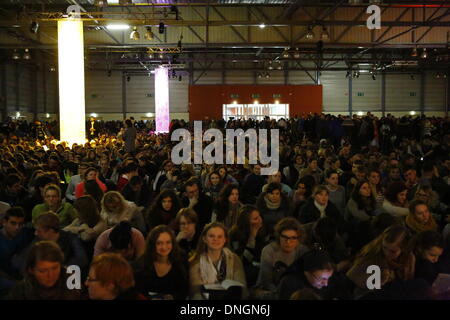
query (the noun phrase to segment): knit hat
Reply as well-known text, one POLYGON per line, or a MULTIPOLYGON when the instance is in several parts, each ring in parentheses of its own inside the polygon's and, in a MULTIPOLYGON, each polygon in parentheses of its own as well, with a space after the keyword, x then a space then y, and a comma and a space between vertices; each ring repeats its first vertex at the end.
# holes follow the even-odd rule
POLYGON ((314 249, 306 253, 302 256, 303 262, 304 271, 312 271, 324 269, 328 269, 330 265, 334 264, 333 263, 332 259, 326 251, 314 249))

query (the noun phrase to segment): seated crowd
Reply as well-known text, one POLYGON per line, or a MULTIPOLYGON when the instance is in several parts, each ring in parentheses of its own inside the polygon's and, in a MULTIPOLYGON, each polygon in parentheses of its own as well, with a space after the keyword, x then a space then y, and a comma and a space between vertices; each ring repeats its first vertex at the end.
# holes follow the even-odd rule
MULTIPOLYGON (((345 119, 322 115, 275 121, 267 118, 263 120, 205 121, 204 128, 263 128, 280 129, 279 170, 269 176, 261 176, 262 163, 254 163, 218 165, 174 164, 171 160, 172 141, 169 134, 158 134, 139 127, 136 143, 126 146, 119 135, 102 134, 84 145, 68 147, 66 143, 24 136, 19 138, 12 131, 1 134, 0 189, 0 299, 61 300, 167 300, 266 299, 321 300, 389 299, 446 299, 450 297, 450 288, 438 290, 433 285, 450 272, 450 143, 449 120, 420 117, 413 121, 417 131, 403 130, 402 122, 414 120, 389 117, 379 120, 369 114, 362 118, 354 118, 350 129, 344 127, 345 119), (67 284, 71 266, 79 266, 81 288, 69 288, 67 284), (373 265, 379 272, 379 286, 375 289, 369 285, 373 279, 373 265), (337 120, 341 132, 332 129, 337 120)), ((192 123, 174 120, 170 131, 182 127, 192 130, 192 123)))

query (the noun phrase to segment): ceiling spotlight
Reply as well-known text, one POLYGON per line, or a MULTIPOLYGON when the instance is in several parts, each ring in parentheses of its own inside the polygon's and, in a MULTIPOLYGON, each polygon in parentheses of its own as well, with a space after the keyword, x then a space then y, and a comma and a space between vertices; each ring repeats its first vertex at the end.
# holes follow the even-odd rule
POLYGON ((294 54, 293 53, 294 58, 299 59, 300 57, 300 53, 298 48, 296 48, 294 54))
POLYGON ((260 73, 258 73, 257 76, 260 80, 262 78, 262 74, 260 73))
POLYGON ((148 56, 149 59, 153 59, 154 57, 153 53, 149 53, 148 56))
POLYGON ((95 0, 94 5, 98 7, 104 7, 108 6, 108 4, 107 0, 95 0))
POLYGON ((305 36, 306 39, 310 40, 314 39, 315 36, 313 31, 313 27, 311 26, 309 26, 308 29, 308 31, 305 36))
POLYGON ((321 39, 324 40, 329 40, 330 36, 326 28, 327 27, 323 27, 322 33, 321 35, 321 39))
POLYGON ((55 72, 56 70, 56 68, 54 67, 50 67, 50 72, 55 72))
POLYGON ((14 60, 19 60, 20 58, 20 56, 16 49, 15 49, 13 53, 12 58, 14 60))
POLYGON ((31 59, 31 55, 30 55, 28 47, 27 49, 26 47, 25 52, 23 56, 24 61, 25 60, 29 60, 31 59))
POLYGON ((280 61, 279 60, 277 68, 278 70, 282 70, 282 65, 280 61))
POLYGON ((289 58, 290 55, 287 47, 283 52, 282 55, 283 58, 289 58))
POLYGON ((147 27, 146 30, 147 30, 144 37, 145 37, 146 40, 152 41, 154 39, 154 35, 152 31, 151 32, 151 27, 147 27))
POLYGON ((39 27, 39 23, 35 21, 33 21, 30 26, 30 32, 36 34, 38 31, 39 27))
POLYGON ((418 48, 413 48, 411 53, 411 57, 417 57, 418 54, 417 49, 418 48))
POLYGON ((265 78, 268 79, 270 78, 270 74, 268 73, 266 73, 265 78))
POLYGON ((263 23, 261 23, 259 26, 260 29, 263 29, 267 26, 263 23))
POLYGON ((138 31, 137 32, 137 27, 135 26, 134 25, 133 30, 130 34, 130 39, 133 40, 138 40, 140 39, 140 35, 138 31))
POLYGON ((159 56, 160 59, 163 59, 164 58, 164 54, 162 53, 160 53, 159 56))
POLYGON ((428 56, 426 48, 423 48, 423 50, 421 56, 422 59, 426 59, 428 56))
POLYGON ((159 33, 162 34, 163 34, 165 30, 165 26, 163 22, 160 22, 159 25, 159 33))
POLYGON ((443 75, 443 78, 447 78, 447 74, 445 72, 443 75))

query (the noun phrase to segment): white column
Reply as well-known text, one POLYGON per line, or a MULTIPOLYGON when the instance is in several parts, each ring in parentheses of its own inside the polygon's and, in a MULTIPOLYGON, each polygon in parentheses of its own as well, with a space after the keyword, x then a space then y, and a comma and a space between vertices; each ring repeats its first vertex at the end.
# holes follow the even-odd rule
POLYGON ((169 90, 168 69, 166 68, 160 67, 155 69, 155 112, 156 128, 156 132, 169 132, 170 111, 169 110, 169 90))
POLYGON ((86 141, 85 126, 85 89, 84 66, 84 51, 83 24, 82 20, 70 19, 58 21, 58 60, 59 82, 59 101, 60 123, 60 140, 68 142, 71 147, 73 143, 84 144, 86 141))

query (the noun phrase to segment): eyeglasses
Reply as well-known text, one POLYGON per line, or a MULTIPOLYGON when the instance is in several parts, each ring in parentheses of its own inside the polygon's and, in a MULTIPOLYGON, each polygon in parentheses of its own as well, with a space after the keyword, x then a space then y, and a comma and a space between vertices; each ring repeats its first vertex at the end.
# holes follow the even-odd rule
POLYGON ((294 236, 290 237, 284 235, 280 235, 280 238, 285 241, 287 242, 290 241, 296 241, 300 238, 298 236, 294 236))
POLYGON ((89 275, 86 279, 86 282, 97 282, 100 280, 92 278, 90 278, 89 275))

